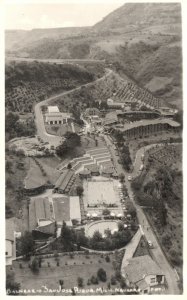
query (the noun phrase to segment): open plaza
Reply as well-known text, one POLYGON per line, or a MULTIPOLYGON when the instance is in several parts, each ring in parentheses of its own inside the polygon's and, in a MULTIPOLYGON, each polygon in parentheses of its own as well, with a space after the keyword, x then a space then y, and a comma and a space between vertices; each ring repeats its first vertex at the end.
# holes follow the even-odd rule
POLYGON ((84 191, 84 204, 88 214, 93 215, 93 214, 102 215, 102 213, 103 209, 107 208, 108 209, 115 214, 118 214, 122 212, 121 204, 120 202, 119 181, 111 178, 107 178, 102 176, 98 176, 98 177, 95 176, 90 179, 86 180, 85 179, 83 183, 84 191))

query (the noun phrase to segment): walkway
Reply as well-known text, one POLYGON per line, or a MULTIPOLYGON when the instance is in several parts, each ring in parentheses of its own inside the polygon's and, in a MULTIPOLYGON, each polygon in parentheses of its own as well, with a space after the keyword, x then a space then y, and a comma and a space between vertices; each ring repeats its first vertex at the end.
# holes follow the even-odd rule
POLYGON ((142 233, 140 229, 138 229, 138 230, 134 236, 131 240, 126 246, 125 249, 125 253, 122 261, 121 268, 121 272, 122 276, 124 276, 125 278, 125 274, 124 270, 127 265, 128 265, 128 260, 132 258, 137 248, 139 243, 142 236, 142 233))

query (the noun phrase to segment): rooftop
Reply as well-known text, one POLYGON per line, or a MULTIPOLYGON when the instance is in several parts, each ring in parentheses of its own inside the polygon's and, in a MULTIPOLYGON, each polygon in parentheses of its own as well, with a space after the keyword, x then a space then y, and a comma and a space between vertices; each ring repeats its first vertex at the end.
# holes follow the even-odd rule
POLYGON ((60 176, 57 181, 55 185, 55 188, 59 188, 63 190, 65 189, 68 184, 74 173, 72 170, 71 170, 68 169, 64 171, 60 176))
POLYGON ((157 119, 153 120, 147 120, 139 121, 127 124, 124 124, 124 127, 121 129, 119 130, 124 131, 129 130, 133 128, 136 128, 140 126, 145 126, 159 124, 168 124, 173 127, 179 127, 180 125, 179 123, 174 121, 170 119, 157 119))
POLYGON ((48 113, 59 113, 59 110, 58 106, 48 106, 48 113))
POLYGON ((145 276, 152 275, 164 275, 163 272, 153 259, 148 255, 144 255, 142 256, 134 257, 128 260, 128 264, 126 266, 124 271, 126 275, 130 282, 134 282, 135 283, 145 278, 145 276))
POLYGON ((63 197, 59 197, 53 198, 53 206, 55 218, 56 222, 61 223, 64 221, 69 221, 70 219, 70 202, 69 197, 65 196, 63 197))

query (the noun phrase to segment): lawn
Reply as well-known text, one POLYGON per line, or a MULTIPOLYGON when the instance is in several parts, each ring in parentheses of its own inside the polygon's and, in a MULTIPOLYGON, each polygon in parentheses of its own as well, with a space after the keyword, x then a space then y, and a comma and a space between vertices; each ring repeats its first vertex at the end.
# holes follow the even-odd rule
POLYGON ((147 242, 144 236, 142 236, 139 243, 137 248, 133 256, 134 257, 136 257, 146 255, 151 255, 151 252, 149 248, 148 249, 148 245, 147 242))
POLYGON ((66 133, 67 132, 72 132, 72 128, 70 124, 65 124, 61 125, 45 125, 45 126, 47 133, 54 135, 60 136, 64 136, 66 133))
MULTIPOLYGON (((92 254, 87 255, 83 254, 74 254, 71 259, 70 255, 62 256, 58 257, 59 261, 59 266, 57 266, 57 262, 54 257, 52 258, 43 258, 41 268, 39 268, 39 272, 36 274, 33 273, 28 266, 28 262, 20 261, 22 262, 13 262, 13 270, 15 273, 15 281, 20 283, 22 289, 42 289, 42 286, 45 286, 50 289, 58 289, 59 285, 59 279, 64 281, 63 289, 70 289, 78 286, 77 282, 77 278, 80 277, 83 279, 83 289, 93 288, 94 290, 100 287, 108 288, 107 287, 110 281, 112 275, 115 275, 115 271, 114 267, 116 259, 115 254, 109 255, 109 262, 106 261, 106 257, 102 255, 92 254), (97 276, 97 272, 99 268, 103 268, 106 272, 107 276, 107 281, 103 282, 99 281, 99 284, 87 284, 89 279, 93 276, 97 276), (21 263, 21 268, 20 269, 20 264, 21 263)), ((119 287, 119 282, 112 286, 114 288, 119 287)), ((57 295, 57 293, 53 293, 48 295, 57 295)), ((48 293, 43 293, 44 296, 48 293)))
POLYGON ((25 188, 30 189, 30 188, 34 188, 40 186, 45 185, 47 181, 47 177, 42 174, 42 172, 40 168, 32 158, 29 158, 29 169, 26 177, 25 178, 25 188))
POLYGON ((6 217, 10 217, 14 216, 16 217, 20 217, 19 213, 19 209, 23 207, 26 203, 26 199, 19 196, 19 191, 20 191, 24 188, 23 182, 29 167, 28 158, 15 156, 6 154, 6 160, 8 165, 6 167, 6 205, 8 209, 6 211, 6 217))
POLYGON ((60 175, 60 173, 56 168, 60 163, 60 159, 59 161, 57 157, 52 156, 50 157, 44 157, 35 159, 41 164, 41 165, 46 173, 47 178, 53 185, 56 182, 60 175))

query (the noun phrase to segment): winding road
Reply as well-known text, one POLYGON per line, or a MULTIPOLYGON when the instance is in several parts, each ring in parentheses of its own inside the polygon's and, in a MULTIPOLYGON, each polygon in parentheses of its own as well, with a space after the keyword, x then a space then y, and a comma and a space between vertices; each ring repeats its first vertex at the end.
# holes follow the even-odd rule
MULTIPOLYGON (((145 236, 147 240, 151 240, 154 246, 152 250, 155 260, 164 272, 165 274, 168 285, 167 294, 179 294, 179 290, 177 282, 179 280, 175 271, 168 262, 157 240, 156 235, 153 228, 151 228, 149 224, 145 214, 143 210, 134 200, 133 196, 133 192, 131 188, 131 183, 127 180, 129 173, 125 172, 121 165, 118 161, 119 157, 116 156, 116 151, 115 146, 110 138, 106 135, 104 135, 105 140, 108 147, 112 155, 114 165, 118 174, 124 173, 125 177, 125 182, 130 198, 137 210, 137 215, 141 229, 145 236)), ((75 91, 79 91, 83 87, 91 86, 97 82, 103 80, 112 73, 112 70, 106 68, 106 74, 102 77, 92 82, 83 85, 66 92, 61 93, 55 96, 53 96, 35 105, 35 119, 37 130, 37 134, 46 142, 50 144, 55 146, 59 145, 63 138, 57 136, 51 135, 47 133, 45 127, 43 117, 41 110, 41 106, 47 105, 55 100, 59 99, 66 95, 73 93, 75 91)), ((140 148, 137 153, 133 171, 131 176, 137 176, 139 171, 140 165, 142 164, 141 157, 145 150, 144 148, 140 148)), ((146 149, 150 148, 150 145, 145 147, 146 149)), ((88 123, 85 129, 88 130, 88 123)))
POLYGON ((51 97, 36 104, 34 109, 35 113, 35 120, 37 131, 37 135, 41 137, 44 142, 48 142, 50 145, 57 146, 61 143, 62 139, 62 137, 57 136, 49 134, 46 131, 44 123, 43 115, 41 110, 42 106, 47 105, 54 101, 54 100, 61 99, 63 96, 68 95, 74 92, 74 91, 78 91, 81 90, 82 87, 87 87, 91 86, 97 82, 101 81, 105 79, 109 76, 110 76, 113 71, 109 69, 105 69, 106 71, 105 75, 103 77, 99 78, 94 81, 88 83, 75 88, 69 91, 67 91, 51 97))
POLYGON ((125 176, 125 184, 127 188, 130 199, 136 208, 137 212, 137 216, 142 232, 145 236, 147 240, 149 240, 153 243, 154 247, 151 251, 156 261, 165 274, 168 287, 169 288, 165 291, 169 294, 176 294, 174 295, 180 294, 177 281, 178 281, 178 277, 174 268, 172 268, 167 259, 160 246, 153 228, 150 225, 142 208, 134 201, 133 192, 131 187, 131 183, 128 179, 128 175, 137 176, 139 175, 139 169, 142 163, 141 156, 147 150, 153 147, 164 145, 162 144, 156 144, 148 145, 139 149, 137 152, 133 171, 132 173, 128 173, 123 169, 121 164, 118 163, 118 157, 115 157, 115 146, 112 141, 107 135, 105 138, 107 145, 113 154, 112 156, 114 161, 114 165, 119 175, 122 172, 125 176))

